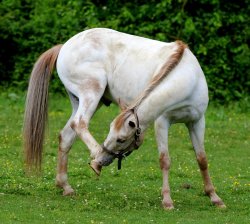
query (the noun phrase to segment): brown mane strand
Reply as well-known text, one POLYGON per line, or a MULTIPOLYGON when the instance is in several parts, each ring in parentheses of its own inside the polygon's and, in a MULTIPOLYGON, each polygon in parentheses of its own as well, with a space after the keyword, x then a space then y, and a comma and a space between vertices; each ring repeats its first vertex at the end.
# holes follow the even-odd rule
POLYGON ((154 76, 148 86, 142 93, 127 109, 121 112, 118 116, 115 121, 115 128, 116 130, 120 130, 126 119, 127 119, 131 112, 131 110, 139 106, 145 98, 149 95, 172 70, 177 66, 181 59, 183 55, 184 51, 188 46, 186 44, 179 40, 178 39, 175 43, 177 44, 177 48, 176 50, 165 63, 161 68, 159 72, 156 76, 154 76))
POLYGON ((120 130, 120 129, 124 123, 127 118, 128 118, 130 114, 129 110, 124 110, 126 111, 122 111, 115 120, 115 128, 116 130, 120 130))
POLYGON ((153 78, 149 84, 145 89, 134 102, 129 106, 128 110, 138 107, 147 96, 158 86, 163 79, 167 77, 167 76, 178 64, 180 62, 183 55, 185 49, 189 47, 183 42, 179 40, 178 40, 174 42, 177 44, 177 48, 176 50, 165 63, 161 68, 157 75, 153 77, 153 78))

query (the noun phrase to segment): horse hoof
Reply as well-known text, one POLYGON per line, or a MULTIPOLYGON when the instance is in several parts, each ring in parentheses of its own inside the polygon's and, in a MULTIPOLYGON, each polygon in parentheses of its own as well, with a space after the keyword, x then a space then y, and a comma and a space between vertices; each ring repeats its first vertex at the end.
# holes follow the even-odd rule
POLYGON ((66 188, 63 192, 63 196, 70 196, 74 195, 74 190, 71 188, 67 189, 66 188))
POLYGON ((221 200, 220 202, 214 203, 216 207, 220 208, 221 209, 225 209, 226 207, 226 206, 221 200))
POLYGON ((89 164, 93 171, 99 176, 101 172, 102 167, 99 163, 92 160, 89 164))
POLYGON ((164 210, 169 211, 174 209, 173 203, 163 203, 165 202, 162 203, 163 205, 164 210))
POLYGON ((221 209, 226 209, 228 207, 224 204, 216 206, 221 209))
POLYGON ((164 206, 164 210, 169 211, 173 210, 174 208, 174 206, 172 205, 170 206, 164 206))

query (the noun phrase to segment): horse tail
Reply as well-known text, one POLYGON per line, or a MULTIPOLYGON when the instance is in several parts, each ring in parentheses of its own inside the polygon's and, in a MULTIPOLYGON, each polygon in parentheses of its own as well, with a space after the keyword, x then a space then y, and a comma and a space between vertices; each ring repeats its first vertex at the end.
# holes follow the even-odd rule
POLYGON ((26 100, 26 105, 24 117, 24 126, 23 130, 24 144, 24 151, 26 168, 30 169, 41 170, 42 153, 44 137, 46 123, 47 119, 48 109, 48 93, 49 81, 55 65, 60 50, 63 45, 56 45, 42 54, 34 65, 29 82, 28 90, 26 100))

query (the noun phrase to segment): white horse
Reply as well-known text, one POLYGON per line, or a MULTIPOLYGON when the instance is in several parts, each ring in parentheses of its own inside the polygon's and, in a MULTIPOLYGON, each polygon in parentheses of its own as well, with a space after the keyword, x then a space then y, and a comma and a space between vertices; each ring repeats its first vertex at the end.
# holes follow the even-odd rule
POLYGON ((216 194, 208 173, 206 156, 203 143, 205 122, 204 115, 208 102, 208 91, 204 75, 195 57, 182 41, 166 43, 122 33, 110 29, 98 28, 88 30, 75 35, 64 44, 55 46, 42 54, 34 66, 31 76, 27 95, 24 125, 24 132, 26 163, 28 167, 41 167, 44 131, 47 114, 48 88, 49 80, 55 64, 57 61, 57 72, 69 95, 73 109, 72 115, 61 132, 59 137, 58 166, 56 180, 56 184, 64 190, 63 195, 71 195, 74 191, 68 182, 67 171, 68 153, 77 135, 87 146, 93 159, 91 163, 92 168, 99 174, 103 165, 108 165, 117 157, 121 157, 131 152, 134 148, 138 148, 142 142, 142 134, 151 122, 155 121, 156 134, 160 158, 160 164, 163 174, 163 206, 167 209, 173 208, 173 203, 171 199, 168 181, 168 172, 170 165, 167 143, 168 128, 172 124, 178 122, 184 122, 188 127, 204 181, 205 191, 210 197, 213 203, 218 206, 224 207, 224 203, 216 194), (108 104, 112 102, 117 103, 122 102, 130 107, 124 110, 112 123, 109 135, 102 148, 88 130, 89 121, 101 103, 108 104))

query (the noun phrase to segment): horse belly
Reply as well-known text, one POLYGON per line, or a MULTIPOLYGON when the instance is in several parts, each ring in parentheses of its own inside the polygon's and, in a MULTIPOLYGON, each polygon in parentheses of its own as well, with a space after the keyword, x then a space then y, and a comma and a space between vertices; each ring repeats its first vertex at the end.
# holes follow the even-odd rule
POLYGON ((192 121, 199 120, 203 114, 203 110, 202 112, 199 108, 192 106, 187 106, 174 110, 168 111, 165 115, 171 123, 187 123, 192 121))

